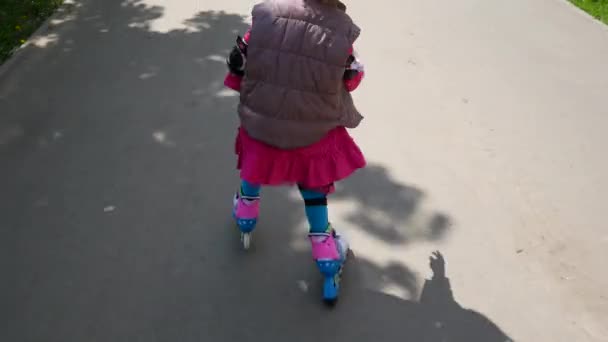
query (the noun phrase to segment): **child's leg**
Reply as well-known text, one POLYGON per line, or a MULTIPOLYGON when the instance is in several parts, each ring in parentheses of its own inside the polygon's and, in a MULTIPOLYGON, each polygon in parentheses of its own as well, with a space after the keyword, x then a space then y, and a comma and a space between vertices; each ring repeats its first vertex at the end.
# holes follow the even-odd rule
POLYGON ((239 192, 236 194, 234 202, 234 216, 238 225, 242 232, 248 233, 254 230, 257 223, 257 219, 259 215, 259 198, 261 187, 260 185, 253 184, 246 181, 242 180, 239 192))
POLYGON ((260 195, 261 186, 259 185, 250 183, 245 180, 241 180, 240 196, 247 197, 259 197, 260 195))
POLYGON ((327 194, 316 190, 308 190, 300 187, 300 191, 305 203, 305 211, 310 227, 310 233, 326 233, 330 229, 329 226, 327 202, 327 194))
MULTIPOLYGON (((338 296, 340 274, 348 249, 348 245, 333 229, 329 223, 328 217, 327 200, 327 192, 322 189, 309 190, 300 187, 300 191, 304 200, 306 213, 310 226, 310 238, 313 258, 316 262, 319 269, 324 278, 323 285, 323 299, 329 303, 334 303, 338 296)), ((331 189, 332 185, 325 188, 331 189)))

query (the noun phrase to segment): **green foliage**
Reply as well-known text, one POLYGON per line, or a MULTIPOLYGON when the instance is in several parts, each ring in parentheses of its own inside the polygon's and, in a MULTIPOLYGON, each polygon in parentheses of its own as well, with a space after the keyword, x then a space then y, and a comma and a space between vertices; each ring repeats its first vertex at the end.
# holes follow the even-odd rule
POLYGON ((579 7, 587 12, 597 19, 604 22, 604 23, 608 24, 608 0, 570 0, 579 7))
POLYGON ((60 6, 63 0, 0 0, 0 63, 9 57, 15 48, 23 44, 26 40, 41 24, 56 9, 60 6))

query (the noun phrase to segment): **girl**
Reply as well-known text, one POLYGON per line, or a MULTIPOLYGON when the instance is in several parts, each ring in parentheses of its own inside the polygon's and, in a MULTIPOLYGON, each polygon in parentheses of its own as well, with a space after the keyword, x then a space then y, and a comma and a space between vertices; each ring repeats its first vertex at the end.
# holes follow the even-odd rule
POLYGON ((365 166, 365 158, 345 128, 357 128, 363 118, 354 106, 350 93, 357 88, 363 76, 363 68, 353 54, 353 44, 360 34, 360 30, 346 13, 346 6, 337 0, 268 0, 254 7, 252 25, 244 38, 239 38, 227 61, 230 70, 224 85, 240 92, 239 116, 241 123, 236 140, 236 151, 241 178, 241 186, 234 199, 234 216, 242 234, 242 241, 245 248, 249 247, 251 233, 255 228, 259 211, 261 185, 297 184, 302 195, 310 228, 310 238, 313 256, 324 278, 323 297, 326 302, 334 303, 338 296, 339 276, 349 247, 328 222, 327 197, 334 189, 334 182, 346 178, 356 170, 365 166))

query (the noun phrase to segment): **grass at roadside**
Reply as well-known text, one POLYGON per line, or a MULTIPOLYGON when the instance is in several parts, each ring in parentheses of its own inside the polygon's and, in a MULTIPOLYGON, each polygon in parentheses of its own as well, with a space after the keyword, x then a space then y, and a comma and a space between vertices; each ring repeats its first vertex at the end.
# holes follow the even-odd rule
POLYGON ((9 57, 15 48, 23 44, 26 40, 41 24, 46 18, 52 14, 54 10, 58 8, 64 0, 0 0, 0 64, 9 57))
POLYGON ((570 0, 577 6, 584 10, 597 19, 604 22, 604 23, 608 24, 608 0, 570 0))

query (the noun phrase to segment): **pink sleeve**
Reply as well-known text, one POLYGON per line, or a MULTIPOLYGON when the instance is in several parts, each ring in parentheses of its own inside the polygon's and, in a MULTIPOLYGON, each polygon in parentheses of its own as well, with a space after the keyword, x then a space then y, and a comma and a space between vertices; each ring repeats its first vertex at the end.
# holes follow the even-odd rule
POLYGON ((344 81, 345 86, 347 90, 347 91, 352 92, 358 88, 362 81, 364 76, 364 72, 359 72, 354 78, 347 80, 344 81))
POLYGON ((226 76, 224 81, 224 85, 229 88, 236 91, 240 91, 241 85, 242 77, 239 76, 229 72, 226 76))

